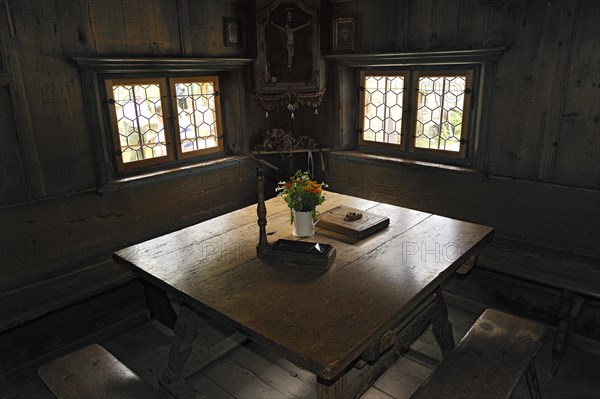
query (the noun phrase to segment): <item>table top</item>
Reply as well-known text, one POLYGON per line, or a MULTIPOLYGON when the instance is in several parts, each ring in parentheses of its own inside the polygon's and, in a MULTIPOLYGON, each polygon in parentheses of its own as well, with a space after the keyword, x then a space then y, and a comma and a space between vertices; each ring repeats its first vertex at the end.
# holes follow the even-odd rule
MULTIPOLYGON (((188 305, 217 320, 233 325, 259 344, 275 350, 290 360, 325 379, 331 379, 337 376, 366 350, 371 342, 402 320, 411 310, 435 291, 443 281, 493 236, 493 228, 409 209, 335 193, 326 192, 326 201, 317 209, 322 212, 341 204, 389 217, 390 225, 381 231, 359 240, 317 227, 316 235, 304 240, 334 245, 338 255, 328 270, 265 263, 256 256, 259 231, 257 223, 256 204, 192 226, 115 252, 115 260, 130 266, 147 280, 182 298, 188 305)), ((267 231, 270 244, 281 238, 293 239, 289 210, 282 198, 277 197, 267 201, 267 231)))

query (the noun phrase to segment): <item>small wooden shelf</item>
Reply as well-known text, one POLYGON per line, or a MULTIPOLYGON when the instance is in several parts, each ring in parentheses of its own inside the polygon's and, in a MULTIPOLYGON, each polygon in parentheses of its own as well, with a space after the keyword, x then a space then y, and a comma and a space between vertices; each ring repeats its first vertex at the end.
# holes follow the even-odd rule
POLYGON ((319 149, 295 149, 291 150, 269 151, 251 151, 251 154, 256 155, 263 155, 280 154, 301 153, 306 153, 310 151, 315 152, 331 152, 330 148, 321 148, 319 149))

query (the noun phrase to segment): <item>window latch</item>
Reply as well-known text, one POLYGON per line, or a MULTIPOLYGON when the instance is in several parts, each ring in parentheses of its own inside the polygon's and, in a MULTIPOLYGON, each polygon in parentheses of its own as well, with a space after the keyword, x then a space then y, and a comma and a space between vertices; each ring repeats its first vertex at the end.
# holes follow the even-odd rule
POLYGON ((365 90, 364 84, 363 86, 362 84, 359 88, 360 93, 361 92, 364 92, 365 90))
POLYGON ((463 145, 468 143, 468 140, 463 138, 460 139, 460 144, 463 145))
POLYGON ((110 98, 111 99, 106 100, 106 103, 109 105, 115 105, 116 103, 114 99, 110 98))

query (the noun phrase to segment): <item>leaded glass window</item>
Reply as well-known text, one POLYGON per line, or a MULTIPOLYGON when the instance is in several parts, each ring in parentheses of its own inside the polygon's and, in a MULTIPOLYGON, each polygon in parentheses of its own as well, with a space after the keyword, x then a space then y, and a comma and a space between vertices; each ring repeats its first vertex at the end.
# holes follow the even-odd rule
POLYGON ((359 142, 363 145, 384 147, 406 152, 434 154, 446 157, 464 158, 467 150, 471 98, 472 70, 462 70, 429 71, 419 69, 391 72, 362 72, 361 77, 361 133, 359 142))
POLYGON ((220 131, 220 111, 218 93, 218 78, 214 76, 181 78, 137 78, 106 80, 107 101, 113 134, 114 154, 118 170, 123 171, 178 159, 182 159, 222 150, 222 139, 220 131))

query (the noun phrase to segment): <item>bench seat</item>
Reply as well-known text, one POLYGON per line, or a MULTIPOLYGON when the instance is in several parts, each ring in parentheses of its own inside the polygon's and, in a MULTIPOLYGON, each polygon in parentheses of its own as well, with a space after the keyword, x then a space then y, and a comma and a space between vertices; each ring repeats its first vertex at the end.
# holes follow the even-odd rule
POLYGON ((75 271, 7 292, 0 292, 0 333, 72 304, 126 283, 135 279, 136 275, 131 271, 110 259, 106 259, 95 263, 75 271))
POLYGON ((542 325, 492 309, 487 309, 474 324, 465 336, 435 370, 426 382, 410 398, 417 399, 446 398, 477 399, 481 398, 492 399, 509 398, 525 373, 529 389, 532 398, 541 398, 533 360, 541 344, 545 329, 542 325))
POLYGON ((38 374, 43 381, 58 399, 107 399, 133 398, 146 399, 161 398, 158 392, 149 385, 100 345, 93 344, 54 360, 40 367, 38 374))
POLYGON ((575 322, 586 298, 600 300, 600 260, 593 258, 507 239, 496 238, 482 250, 477 261, 477 266, 492 271, 561 290, 562 294, 560 309, 558 317, 559 323, 553 345, 552 360, 552 374, 557 375, 563 355, 570 342, 575 322))

